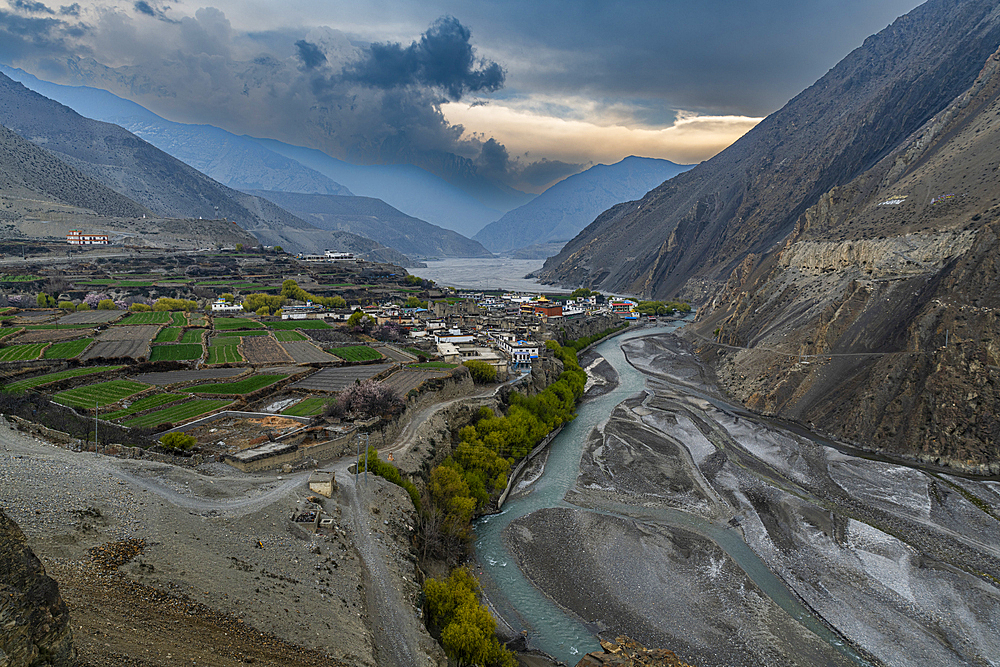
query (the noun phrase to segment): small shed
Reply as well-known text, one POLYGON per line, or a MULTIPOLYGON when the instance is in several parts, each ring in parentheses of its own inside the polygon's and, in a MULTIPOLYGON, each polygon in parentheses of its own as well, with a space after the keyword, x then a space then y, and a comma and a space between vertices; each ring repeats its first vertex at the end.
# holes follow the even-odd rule
POLYGON ((318 470, 311 473, 309 479, 308 484, 310 491, 314 492, 327 498, 332 498, 333 494, 337 487, 333 471, 326 471, 318 470))

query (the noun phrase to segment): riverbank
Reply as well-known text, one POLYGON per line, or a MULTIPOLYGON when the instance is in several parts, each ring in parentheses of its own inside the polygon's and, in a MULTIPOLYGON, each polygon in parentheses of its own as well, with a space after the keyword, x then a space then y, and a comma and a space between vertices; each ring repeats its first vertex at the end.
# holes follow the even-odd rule
POLYGON ((992 630, 1000 614, 1000 538, 1000 485, 925 473, 902 466, 853 458, 771 425, 716 409, 705 397, 721 397, 709 374, 682 340, 666 335, 631 339, 624 346, 630 363, 643 373, 647 391, 615 407, 607 421, 583 439, 582 458, 564 506, 540 509, 511 522, 503 536, 512 556, 544 595, 597 631, 631 635, 646 645, 666 647, 699 667, 715 665, 988 664, 1000 653, 1000 641, 992 630))

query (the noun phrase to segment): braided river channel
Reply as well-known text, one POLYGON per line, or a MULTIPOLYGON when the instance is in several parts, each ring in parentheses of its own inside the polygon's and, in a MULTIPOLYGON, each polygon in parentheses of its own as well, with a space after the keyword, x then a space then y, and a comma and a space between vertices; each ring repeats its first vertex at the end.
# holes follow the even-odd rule
MULTIPOLYGON (((514 632, 526 632, 530 646, 572 666, 587 652, 601 650, 596 635, 628 634, 646 645, 670 649, 698 667, 717 665, 786 664, 804 665, 993 664, 1000 651, 1000 487, 995 481, 967 479, 849 455, 802 431, 730 409, 686 344, 670 334, 682 321, 627 332, 596 345, 612 390, 582 400, 577 416, 525 471, 501 512, 476 522, 478 572, 488 601, 514 632)), ((582 365, 596 367, 600 357, 583 356, 582 365)))

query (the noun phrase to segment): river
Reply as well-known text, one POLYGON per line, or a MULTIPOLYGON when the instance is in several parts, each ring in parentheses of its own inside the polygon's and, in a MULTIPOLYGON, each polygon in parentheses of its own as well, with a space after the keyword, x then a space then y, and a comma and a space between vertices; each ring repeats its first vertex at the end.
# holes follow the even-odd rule
POLYGON ((544 471, 526 494, 514 495, 501 513, 478 521, 476 548, 484 590, 497 611, 518 631, 527 631, 531 645, 572 666, 584 653, 600 649, 594 633, 629 630, 641 640, 674 649, 696 664, 748 664, 855 665, 910 664, 904 658, 916 650, 936 664, 963 664, 980 655, 1000 655, 1000 646, 990 629, 1000 618, 1000 593, 983 582, 1000 574, 1000 547, 997 536, 998 485, 947 478, 887 463, 858 460, 767 423, 732 414, 704 399, 715 388, 705 385, 698 360, 679 348, 669 349, 646 328, 603 342, 594 349, 619 373, 618 386, 605 395, 582 401, 577 417, 552 443, 544 471), (929 557, 965 570, 943 576, 925 566, 929 557), (699 611, 678 622, 661 599, 699 611), (622 553, 643 563, 625 568, 607 564, 622 553), (961 490, 942 502, 936 479, 961 490), (743 636, 720 647, 720 634, 735 627, 743 636), (621 531, 610 551, 599 532, 621 531), (944 608, 961 612, 959 620, 939 618, 944 608), (994 532, 984 539, 980 532, 985 526, 994 532), (632 475, 631 467, 652 472, 632 475), (920 595, 939 598, 927 604, 920 595))

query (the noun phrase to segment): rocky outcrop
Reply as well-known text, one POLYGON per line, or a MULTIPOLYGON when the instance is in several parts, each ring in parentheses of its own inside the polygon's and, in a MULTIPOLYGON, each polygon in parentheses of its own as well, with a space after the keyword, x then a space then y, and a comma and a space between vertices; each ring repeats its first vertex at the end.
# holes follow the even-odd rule
POLYGON ((995 154, 1000 135, 1000 51, 989 58, 973 85, 896 150, 855 180, 826 194, 803 215, 784 245, 732 273, 719 299, 702 310, 694 336, 728 390, 753 410, 808 422, 837 437, 883 453, 978 473, 1000 473, 1000 253, 1000 181, 995 154))
POLYGON ((42 564, 25 542, 25 536, 18 526, 0 509, 0 667, 69 667, 75 660, 68 610, 60 596, 56 582, 45 574, 42 564))
POLYGON ((602 652, 595 652, 589 653, 577 663, 577 667, 693 667, 678 658, 673 652, 665 649, 648 649, 636 641, 628 637, 620 636, 615 641, 601 640, 602 652))

